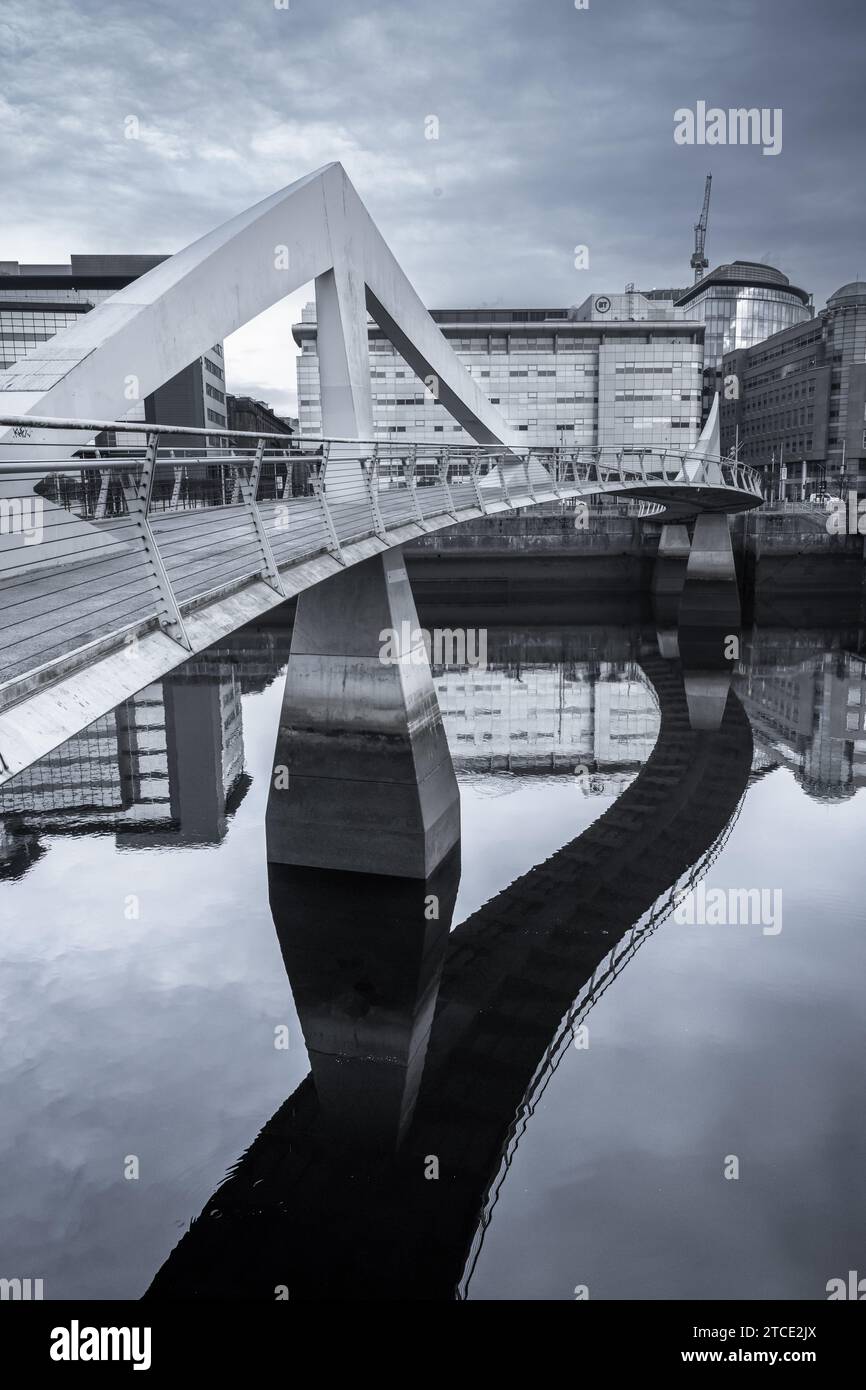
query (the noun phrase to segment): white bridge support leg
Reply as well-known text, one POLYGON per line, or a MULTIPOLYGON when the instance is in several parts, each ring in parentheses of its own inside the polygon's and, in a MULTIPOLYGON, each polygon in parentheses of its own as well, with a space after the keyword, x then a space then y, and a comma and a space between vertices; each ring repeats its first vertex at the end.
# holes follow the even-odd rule
MULTIPOLYGON (((363 274, 341 262, 316 279, 317 335, 323 430, 324 436, 335 439, 372 441, 373 437, 373 419, 369 364, 367 317, 363 274)), ((329 503, 367 506, 368 494, 356 446, 330 444, 325 479, 325 492, 329 503)))
POLYGON ((460 840, 459 793, 402 553, 394 548, 314 587, 299 599, 285 688, 267 817, 268 860, 276 863, 420 879, 428 877, 460 840))
POLYGON ((687 579, 692 580, 719 581, 723 582, 736 581, 736 569, 731 541, 729 517, 724 513, 701 513, 695 522, 687 568, 687 579))
MULTIPOLYGON (((299 596, 274 765, 287 768, 288 785, 281 788, 278 774, 271 789, 267 819, 268 856, 272 862, 417 879, 428 878, 460 839, 459 793, 401 549, 393 548, 328 579, 299 596)), ((326 437, 371 440, 373 434, 364 281, 341 262, 316 281, 323 433, 326 437)), ((324 489, 330 503, 371 504, 355 446, 330 446, 324 489)))

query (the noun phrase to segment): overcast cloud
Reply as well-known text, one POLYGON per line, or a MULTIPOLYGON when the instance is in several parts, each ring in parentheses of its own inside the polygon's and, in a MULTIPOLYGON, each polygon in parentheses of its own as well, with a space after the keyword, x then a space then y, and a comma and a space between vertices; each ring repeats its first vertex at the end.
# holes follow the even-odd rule
MULTIPOLYGON (((2 132, 0 259, 65 262, 72 251, 172 252, 259 199, 332 159, 340 160, 427 305, 557 306, 580 302, 593 290, 689 284, 688 262, 706 171, 714 174, 707 253, 712 264, 738 257, 769 260, 823 302, 838 285, 865 274, 864 219, 863 63, 866 14, 864 0, 592 0, 583 12, 570 0, 394 0, 366 4, 340 0, 225 0, 117 3, 97 0, 1 0, 0 13, 0 128, 2 132), (673 141, 674 111, 702 100, 713 106, 783 108, 783 147, 775 158, 752 146, 680 147, 673 141), (589 246, 590 269, 574 269, 574 247, 589 246), (439 140, 425 139, 425 117, 439 118, 439 140), (138 120, 140 139, 125 138, 129 116, 138 120)), ((229 343, 230 386, 293 410, 295 394, 291 325, 306 291, 239 333, 229 343)))

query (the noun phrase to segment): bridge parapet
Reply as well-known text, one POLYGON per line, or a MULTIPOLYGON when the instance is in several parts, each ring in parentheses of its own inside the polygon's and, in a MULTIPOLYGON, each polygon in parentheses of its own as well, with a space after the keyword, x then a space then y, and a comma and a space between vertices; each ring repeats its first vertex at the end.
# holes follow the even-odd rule
POLYGON ((141 687, 262 613, 359 561, 461 521, 557 501, 576 505, 592 494, 607 493, 633 499, 648 519, 751 508, 762 501, 759 476, 735 462, 667 450, 627 450, 303 438, 213 430, 201 445, 202 430, 139 422, 45 418, 31 415, 0 417, 0 552, 0 781, 13 774, 141 687))

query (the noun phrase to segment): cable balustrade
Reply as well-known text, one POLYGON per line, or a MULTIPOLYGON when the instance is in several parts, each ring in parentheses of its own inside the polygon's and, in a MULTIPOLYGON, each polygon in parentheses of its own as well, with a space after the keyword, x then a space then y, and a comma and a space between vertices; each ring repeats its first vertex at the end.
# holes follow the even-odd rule
POLYGON ((253 583, 265 584, 274 603, 334 570, 300 576, 301 567, 321 556, 346 565, 372 552, 365 543, 378 539, 380 549, 456 522, 544 503, 571 504, 594 493, 634 494, 640 516, 664 516, 664 493, 726 492, 734 510, 763 500, 758 474, 732 461, 669 450, 446 444, 440 441, 322 439, 134 422, 4 416, 0 446, 0 708, 6 708, 78 661, 159 628, 186 650, 194 649, 186 628, 191 614, 253 583))

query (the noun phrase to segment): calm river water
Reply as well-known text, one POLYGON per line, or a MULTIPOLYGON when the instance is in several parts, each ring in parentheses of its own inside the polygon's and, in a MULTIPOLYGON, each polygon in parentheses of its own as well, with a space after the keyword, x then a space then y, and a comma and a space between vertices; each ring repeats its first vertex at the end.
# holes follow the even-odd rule
POLYGON ((864 1092, 866 941, 866 659, 858 631, 745 630, 731 691, 706 682, 651 624, 508 625, 489 630, 486 665, 433 672, 462 794, 462 853, 432 887, 443 910, 431 921, 419 906, 423 887, 268 867, 264 827, 292 615, 244 631, 145 691, 17 779, 0 794, 0 1277, 42 1278, 47 1299, 167 1296, 411 1297, 501 1299, 637 1299, 824 1298, 827 1281, 863 1266, 866 1237, 864 1092))

